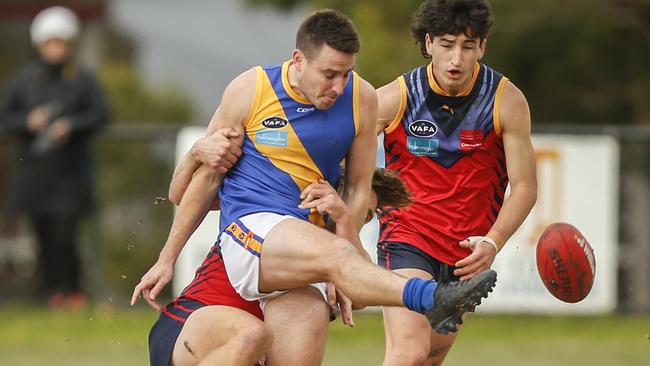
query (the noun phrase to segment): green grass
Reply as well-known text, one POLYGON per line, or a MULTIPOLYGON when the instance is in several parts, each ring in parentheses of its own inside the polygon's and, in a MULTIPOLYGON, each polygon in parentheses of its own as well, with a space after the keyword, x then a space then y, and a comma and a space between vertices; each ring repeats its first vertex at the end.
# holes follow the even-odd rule
MULTIPOLYGON (((647 365, 650 360, 650 316, 564 317, 475 315, 469 318, 448 357, 446 365, 489 365, 564 366, 575 365, 604 366, 647 365)), ((13 306, 0 309, 0 365, 24 366, 39 365, 144 365, 148 364, 147 343, 148 330, 158 314, 143 307, 117 310, 106 308, 76 312, 51 312, 42 308, 13 306)), ((356 328, 349 329, 338 322, 332 325, 324 362, 328 366, 365 365, 381 365, 384 350, 382 321, 380 313, 356 313, 355 318, 356 328)))

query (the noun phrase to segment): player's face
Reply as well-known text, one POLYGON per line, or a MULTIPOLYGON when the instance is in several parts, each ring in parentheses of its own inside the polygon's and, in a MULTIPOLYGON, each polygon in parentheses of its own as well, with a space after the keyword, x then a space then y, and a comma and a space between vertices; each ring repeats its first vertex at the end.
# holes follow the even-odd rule
POLYGON ((299 91, 318 109, 328 109, 334 104, 338 97, 342 94, 350 76, 351 71, 354 69, 356 58, 355 54, 347 54, 336 50, 327 45, 323 45, 321 49, 308 59, 300 50, 294 51, 293 62, 297 69, 299 91))
POLYGON ((427 34, 425 41, 427 52, 432 56, 432 66, 435 79, 439 86, 452 95, 457 94, 466 88, 471 81, 475 64, 482 58, 485 50, 486 41, 481 42, 481 38, 469 38, 465 34, 453 35, 448 34, 434 37, 433 39, 427 34))

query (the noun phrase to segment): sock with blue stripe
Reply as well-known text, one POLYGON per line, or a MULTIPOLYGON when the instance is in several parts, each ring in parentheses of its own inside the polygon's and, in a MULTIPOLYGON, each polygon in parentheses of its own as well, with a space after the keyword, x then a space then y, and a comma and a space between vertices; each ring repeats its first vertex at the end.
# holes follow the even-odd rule
POLYGON ((434 299, 433 295, 437 287, 437 282, 414 277, 408 280, 404 288, 402 297, 404 305, 409 309, 423 314, 424 312, 432 309, 434 305, 434 299))

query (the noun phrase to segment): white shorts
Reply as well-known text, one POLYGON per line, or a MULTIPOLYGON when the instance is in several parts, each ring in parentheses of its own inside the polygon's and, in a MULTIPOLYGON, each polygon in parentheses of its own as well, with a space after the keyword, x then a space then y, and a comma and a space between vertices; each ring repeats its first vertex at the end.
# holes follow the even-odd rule
MULTIPOLYGON (((295 218, 292 216, 264 212, 247 215, 234 221, 220 234, 219 243, 227 274, 232 285, 242 298, 250 301, 259 300, 263 310, 267 301, 282 294, 287 291, 276 291, 269 293, 260 293, 259 288, 259 272, 260 260, 264 239, 273 227, 285 219, 295 218)), ((327 303, 327 288, 326 283, 317 283, 311 285, 320 291, 327 303)))

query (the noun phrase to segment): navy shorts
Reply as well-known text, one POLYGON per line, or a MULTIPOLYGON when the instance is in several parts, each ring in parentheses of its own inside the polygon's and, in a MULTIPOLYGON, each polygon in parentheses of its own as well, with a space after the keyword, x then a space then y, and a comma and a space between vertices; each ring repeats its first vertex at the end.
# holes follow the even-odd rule
POLYGON ((161 312, 157 321, 153 326, 149 334, 149 348, 150 362, 151 366, 169 366, 171 362, 171 358, 175 343, 183 327, 186 320, 193 311, 205 306, 205 305, 197 301, 181 299, 183 300, 174 301, 166 306, 161 312))
POLYGON ((410 244, 399 242, 381 242, 377 244, 377 259, 378 265, 388 270, 405 269, 417 269, 422 270, 430 274, 437 282, 459 281, 459 277, 454 275, 453 272, 457 267, 441 262, 418 248, 410 244))

